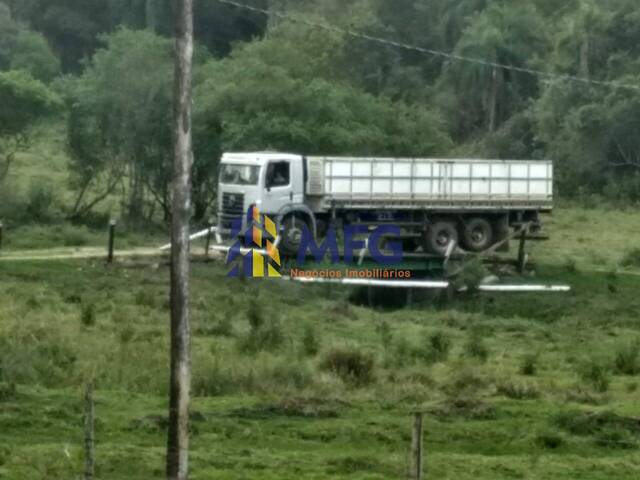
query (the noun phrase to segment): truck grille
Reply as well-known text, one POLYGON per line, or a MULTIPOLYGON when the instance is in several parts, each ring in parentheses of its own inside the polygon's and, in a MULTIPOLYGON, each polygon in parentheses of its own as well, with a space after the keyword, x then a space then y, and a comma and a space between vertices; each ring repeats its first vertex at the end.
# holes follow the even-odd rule
POLYGON ((226 216, 232 216, 239 217, 244 214, 244 196, 241 194, 223 193, 222 202, 222 214, 226 216))

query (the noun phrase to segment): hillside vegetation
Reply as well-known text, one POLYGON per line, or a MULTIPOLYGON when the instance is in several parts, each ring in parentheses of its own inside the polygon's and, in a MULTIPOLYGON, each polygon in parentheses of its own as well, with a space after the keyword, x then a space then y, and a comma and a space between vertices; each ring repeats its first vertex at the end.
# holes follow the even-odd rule
MULTIPOLYGON (((222 151, 268 149, 321 154, 490 157, 556 160, 557 195, 593 204, 635 205, 640 197, 638 62, 640 5, 634 0, 611 0, 607 5, 591 0, 510 2, 499 0, 360 0, 352 2, 323 1, 247 0, 248 4, 275 12, 269 16, 214 0, 196 1, 196 65, 194 101, 194 221, 201 222, 214 212, 217 166, 222 151), (409 49, 348 34, 342 30, 405 43, 409 49)), ((4 107, 0 121, 0 218, 15 225, 32 222, 102 224, 111 216, 137 226, 165 222, 168 218, 173 45, 170 37, 172 17, 170 0, 127 1, 117 0, 1 0, 0 5, 0 101, 4 107), (23 172, 25 163, 36 173, 27 180, 23 172)))

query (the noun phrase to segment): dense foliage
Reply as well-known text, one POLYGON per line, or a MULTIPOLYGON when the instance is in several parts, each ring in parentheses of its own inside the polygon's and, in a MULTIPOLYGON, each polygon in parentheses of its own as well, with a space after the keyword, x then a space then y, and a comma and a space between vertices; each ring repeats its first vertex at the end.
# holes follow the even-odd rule
MULTIPOLYGON (((552 158, 556 161, 559 193, 565 196, 602 195, 621 202, 640 201, 640 60, 640 4, 635 0, 611 0, 605 4, 591 0, 513 2, 505 0, 369 0, 340 1, 244 0, 249 4, 306 20, 302 23, 248 11, 212 0, 196 1, 197 63, 195 93, 195 217, 204 218, 214 198, 217 159, 223 150, 275 149, 322 154, 426 155, 513 158, 552 158), (514 67, 602 82, 616 82, 613 86, 539 75, 407 49, 340 33, 341 28, 424 48, 514 67), (312 27, 305 21, 333 25, 335 30, 312 27)), ((67 130, 71 164, 70 179, 77 199, 68 209, 71 217, 81 217, 112 192, 121 191, 125 214, 133 219, 167 214, 172 83, 171 0, 0 0, 0 71, 15 71, 49 84, 68 100, 67 130)))

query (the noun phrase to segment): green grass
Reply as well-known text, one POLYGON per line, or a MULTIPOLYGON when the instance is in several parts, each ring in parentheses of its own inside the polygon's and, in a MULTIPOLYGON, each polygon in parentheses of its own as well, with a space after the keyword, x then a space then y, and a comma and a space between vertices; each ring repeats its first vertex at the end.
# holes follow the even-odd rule
MULTIPOLYGON (((270 281, 228 280, 221 264, 193 265, 193 402, 191 467, 193 479, 369 479, 404 478, 410 441, 411 411, 425 410, 425 444, 428 478, 490 480, 506 478, 601 479, 635 479, 640 477, 640 446, 637 359, 640 274, 633 242, 640 233, 640 218, 635 211, 565 207, 545 219, 550 241, 527 245, 535 266, 535 277, 513 280, 571 284, 570 294, 467 295, 449 300, 414 294, 412 309, 372 310, 349 302, 367 297, 358 291, 270 281)), ((163 478, 168 376, 168 270, 164 267, 105 267, 102 260, 9 261, 23 252, 54 253, 106 247, 106 228, 91 229, 58 222, 53 225, 8 225, 0 265, 0 480, 78 478, 82 471, 82 388, 87 379, 96 378, 98 479, 141 479, 163 478)), ((45 154, 63 151, 60 135, 48 130, 41 141, 19 159, 2 198, 25 197, 33 183, 48 182, 56 189, 56 202, 68 203, 66 156, 45 154)), ((138 233, 119 226, 117 249, 164 244, 163 234, 138 233)), ((99 207, 100 216, 117 211, 117 198, 99 207)), ((389 305, 389 293, 375 292, 383 300, 389 305)))
MULTIPOLYGON (((598 273, 539 264, 536 281, 569 282, 575 290, 567 295, 472 296, 455 299, 450 304, 426 305, 388 311, 371 310, 349 304, 350 291, 269 281, 239 281, 225 278, 222 265, 194 265, 193 282, 194 379, 192 465, 193 479, 403 478, 410 438, 411 410, 425 410, 427 468, 433 478, 480 479, 510 478, 635 479, 640 475, 640 432, 628 427, 639 414, 636 377, 616 373, 616 354, 640 334, 636 313, 640 307, 637 275, 598 273), (335 351, 359 352, 374 363, 366 382, 355 382, 326 367, 326 357, 335 351), (583 373, 592 358, 605 368, 610 383, 604 393, 583 373), (587 431, 571 427, 575 412, 624 420, 592 423, 587 431), (470 355, 469 343, 482 340, 483 356, 470 355), (535 356, 535 369, 522 369, 535 356), (264 348, 257 348, 256 337, 265 340, 264 348)), ((82 472, 82 385, 88 377, 96 377, 97 445, 98 477, 105 480, 162 478, 168 370, 168 269, 107 267, 86 261, 16 262, 0 263, 0 387, 0 479, 70 478, 82 472)))

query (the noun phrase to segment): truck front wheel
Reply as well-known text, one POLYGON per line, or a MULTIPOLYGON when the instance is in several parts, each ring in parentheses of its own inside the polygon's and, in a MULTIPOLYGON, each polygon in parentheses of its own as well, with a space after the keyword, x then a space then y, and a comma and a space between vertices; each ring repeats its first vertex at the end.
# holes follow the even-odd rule
POLYGON ((309 229, 309 225, 304 219, 292 214, 285 217, 283 221, 281 234, 282 236, 281 246, 284 253, 288 255, 297 255, 301 244, 304 228, 309 229))
POLYGON ((462 239, 463 241, 463 246, 467 251, 474 252, 481 252, 487 250, 492 244, 494 235, 493 233, 493 229, 489 221, 480 217, 474 217, 464 222, 462 239))
POLYGON ((432 253, 438 255, 444 256, 446 253, 450 243, 453 242, 458 243, 459 236, 454 222, 445 220, 441 220, 430 224, 423 238, 423 248, 426 253, 432 253))

